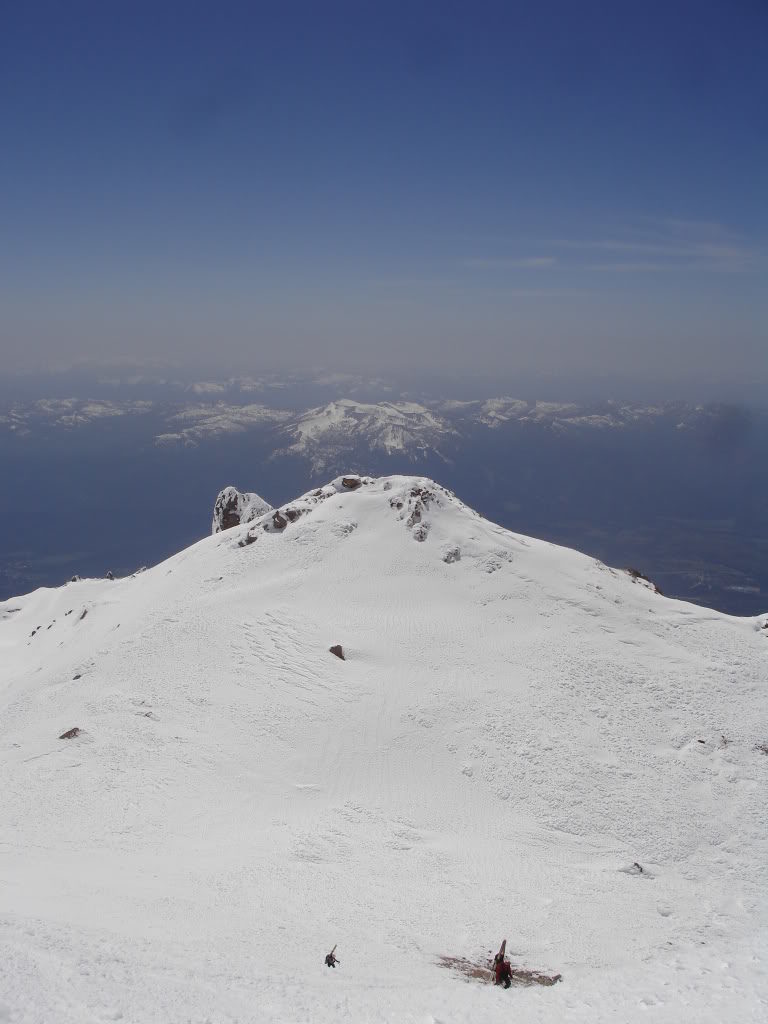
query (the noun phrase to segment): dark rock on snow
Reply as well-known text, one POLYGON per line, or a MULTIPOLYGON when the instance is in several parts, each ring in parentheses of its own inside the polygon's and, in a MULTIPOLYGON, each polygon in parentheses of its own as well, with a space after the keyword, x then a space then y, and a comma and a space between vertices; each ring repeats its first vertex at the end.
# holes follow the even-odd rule
POLYGON ((646 584, 656 593, 663 596, 662 592, 655 582, 646 575, 634 567, 628 567, 624 570, 635 582, 642 581, 646 584))

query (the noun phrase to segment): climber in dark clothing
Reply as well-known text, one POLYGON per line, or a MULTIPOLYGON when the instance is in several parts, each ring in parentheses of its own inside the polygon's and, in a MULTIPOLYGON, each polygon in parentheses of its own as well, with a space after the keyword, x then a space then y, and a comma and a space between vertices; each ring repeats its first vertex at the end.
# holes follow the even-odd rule
POLYGON ((494 977, 493 980, 495 985, 503 985, 505 989, 510 987, 512 980, 512 975, 510 962, 506 959, 502 953, 497 953, 494 959, 493 968, 494 977))
POLYGON ((334 968, 339 962, 335 956, 335 952, 336 946, 334 946, 331 952, 325 956, 325 965, 329 967, 334 968))

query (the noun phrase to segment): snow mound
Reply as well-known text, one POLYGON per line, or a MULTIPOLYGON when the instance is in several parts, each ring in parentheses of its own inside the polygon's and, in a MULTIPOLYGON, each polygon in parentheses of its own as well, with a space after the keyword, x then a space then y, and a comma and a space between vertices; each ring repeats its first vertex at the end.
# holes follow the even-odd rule
POLYGON ((0 604, 0 893, 0 1013, 15 1021, 125 1021, 394 1022, 651 1022, 761 1020, 768 991, 768 839, 765 821, 768 756, 768 644, 764 617, 742 620, 668 598, 583 554, 500 529, 432 480, 407 475, 377 479, 348 475, 206 539, 134 577, 38 591, 0 604), (505 936, 518 976, 562 981, 502 991, 476 980, 505 936), (340 965, 331 972, 322 961, 336 942, 340 965))

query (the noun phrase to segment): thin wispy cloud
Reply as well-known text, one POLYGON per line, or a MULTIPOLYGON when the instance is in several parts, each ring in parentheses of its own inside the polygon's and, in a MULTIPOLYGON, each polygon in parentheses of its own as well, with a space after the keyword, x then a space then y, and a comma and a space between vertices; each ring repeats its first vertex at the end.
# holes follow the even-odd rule
POLYGON ((515 288, 499 290, 503 295, 521 298, 529 298, 578 297, 595 294, 591 289, 560 287, 551 287, 549 288, 515 288))
POLYGON ((504 287, 499 286, 498 282, 490 283, 488 279, 472 279, 457 277, 415 277, 395 277, 370 279, 367 283, 374 292, 381 292, 384 299, 394 298, 398 301, 417 299, 430 291, 457 294, 461 293, 476 294, 479 290, 483 295, 498 294, 508 297, 529 298, 572 297, 592 293, 586 288, 558 285, 535 287, 522 286, 504 287))
POLYGON ((656 221, 652 239, 648 239, 648 232, 634 232, 625 237, 579 238, 563 238, 551 239, 542 244, 574 254, 571 259, 571 267, 592 271, 607 272, 645 272, 664 273, 687 272, 718 273, 738 273, 747 271, 756 263, 760 255, 760 250, 747 244, 736 235, 713 223, 676 221, 656 221), (581 261, 578 254, 591 254, 598 252, 606 257, 598 263, 581 261), (650 259, 625 259, 627 255, 650 259))
POLYGON ((555 257, 549 256, 532 256, 534 257, 510 258, 470 258, 463 261, 465 267, 473 269, 545 269, 554 266, 557 261, 555 257))
POLYGON ((627 262, 611 262, 583 264, 580 269, 588 271, 606 273, 678 273, 682 271, 691 272, 738 272, 740 268, 735 267, 717 266, 710 264, 643 261, 627 262))
MULTIPOLYGON (((484 271, 506 271, 547 270, 570 274, 577 272, 674 274, 678 273, 735 274, 747 272, 757 264, 762 254, 760 249, 722 225, 712 222, 646 217, 639 226, 632 224, 591 237, 558 237, 546 239, 506 239, 509 255, 472 256, 462 260, 465 270, 484 271), (545 250, 541 255, 530 254, 531 247, 545 250), (519 252, 524 245, 528 251, 519 252)), ((500 238, 493 247, 499 249, 500 238)))
POLYGON ((731 228, 719 222, 706 220, 695 220, 647 215, 638 219, 630 228, 638 235, 659 236, 665 237, 676 236, 683 237, 689 240, 701 239, 712 242, 718 240, 736 242, 743 240, 739 234, 731 228))

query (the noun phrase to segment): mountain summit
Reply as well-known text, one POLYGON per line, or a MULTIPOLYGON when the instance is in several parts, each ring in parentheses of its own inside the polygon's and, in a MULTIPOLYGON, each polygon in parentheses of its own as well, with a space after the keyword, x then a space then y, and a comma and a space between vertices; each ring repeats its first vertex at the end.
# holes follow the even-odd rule
POLYGON ((765 798, 768 781, 768 632, 765 618, 739 619, 662 597, 644 579, 564 548, 503 530, 426 478, 347 476, 217 533, 131 579, 81 581, 0 603, 0 692, 2 699, 0 855, 0 1021, 292 1021, 547 1022, 756 1020, 768 995, 765 798), (502 991, 475 979, 505 936, 514 964, 561 982, 502 991), (339 966, 330 972, 323 959, 336 943, 339 966))

